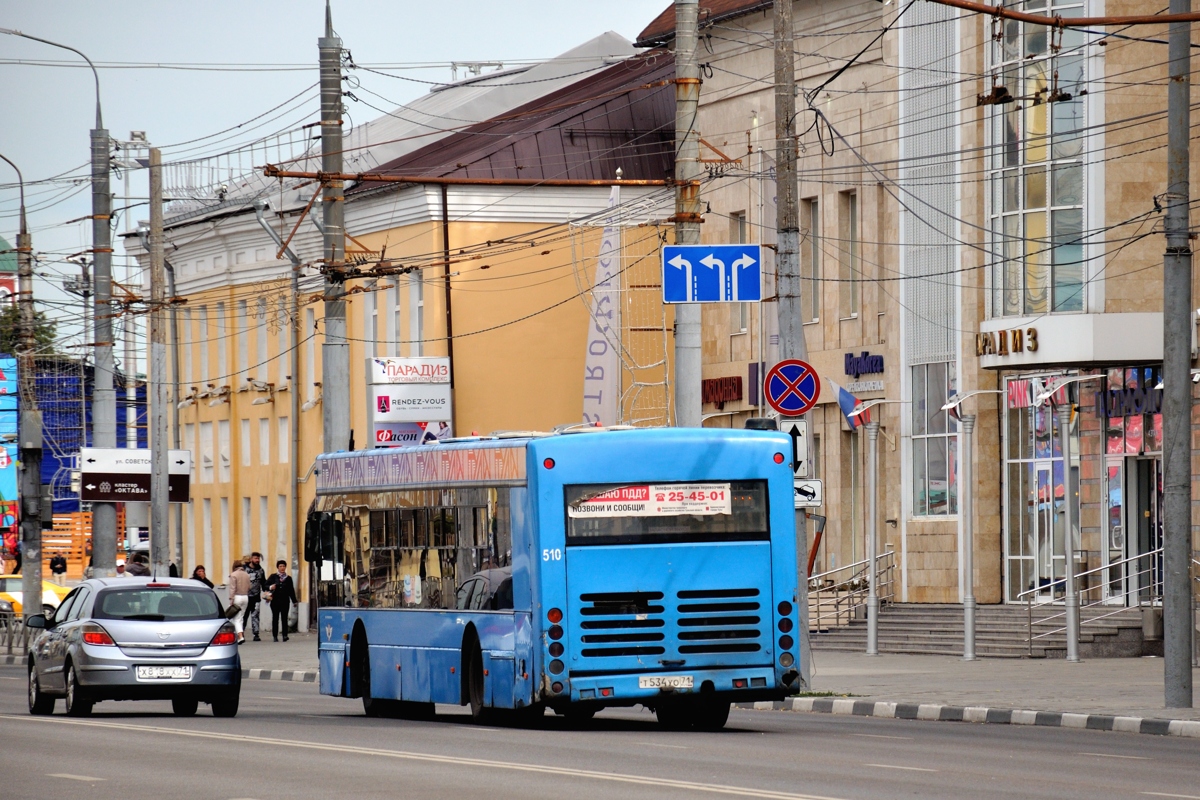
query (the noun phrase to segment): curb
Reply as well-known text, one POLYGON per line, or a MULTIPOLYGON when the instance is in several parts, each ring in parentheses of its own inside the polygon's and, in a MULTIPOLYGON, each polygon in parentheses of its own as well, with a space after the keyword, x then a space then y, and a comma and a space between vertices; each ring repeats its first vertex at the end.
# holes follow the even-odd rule
POLYGON ((793 698, 785 701, 764 701, 737 704, 738 708, 900 719, 1018 725, 1112 731, 1165 736, 1200 738, 1200 720, 1182 720, 993 708, 973 706, 963 707, 945 705, 866 701, 849 698, 793 698))
POLYGON ((242 669, 242 680, 275 680, 311 683, 318 682, 318 670, 298 670, 262 669, 242 669))
MULTIPOLYGON (((242 680, 273 680, 294 682, 317 683, 320 673, 316 670, 292 670, 255 668, 242 670, 242 680)), ((25 655, 2 655, 0 659, 0 665, 15 665, 24 666, 25 655)))

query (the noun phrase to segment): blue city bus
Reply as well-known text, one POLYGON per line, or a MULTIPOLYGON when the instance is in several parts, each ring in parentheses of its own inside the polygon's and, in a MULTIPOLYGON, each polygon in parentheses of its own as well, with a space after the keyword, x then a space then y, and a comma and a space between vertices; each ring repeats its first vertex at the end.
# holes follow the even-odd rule
POLYGON ((799 690, 798 586, 790 438, 777 432, 680 428, 590 430, 586 432, 473 438, 419 447, 326 454, 317 459, 317 494, 306 527, 306 556, 317 563, 320 692, 362 700, 368 716, 429 717, 435 703, 468 705, 476 719, 503 713, 542 716, 546 707, 578 721, 608 706, 646 705, 667 728, 720 729, 726 722, 731 702, 780 699, 799 690))

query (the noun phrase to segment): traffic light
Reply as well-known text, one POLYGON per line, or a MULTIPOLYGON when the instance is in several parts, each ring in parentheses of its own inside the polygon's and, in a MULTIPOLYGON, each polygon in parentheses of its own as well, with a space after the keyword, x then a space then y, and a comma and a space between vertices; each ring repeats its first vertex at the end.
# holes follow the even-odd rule
POLYGON ((328 512, 312 512, 305 523, 305 560, 319 564, 326 560, 341 561, 341 553, 344 546, 344 523, 333 514, 328 512))

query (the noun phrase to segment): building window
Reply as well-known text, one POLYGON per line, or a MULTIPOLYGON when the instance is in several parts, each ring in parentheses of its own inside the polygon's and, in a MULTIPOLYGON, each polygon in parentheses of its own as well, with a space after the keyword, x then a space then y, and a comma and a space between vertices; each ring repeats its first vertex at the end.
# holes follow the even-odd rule
POLYGON ((840 279, 842 303, 842 317, 856 317, 860 309, 860 290, 861 278, 859 212, 856 192, 844 192, 839 195, 840 216, 839 223, 841 243, 841 270, 840 279))
POLYGON ((236 336, 237 358, 237 370, 240 377, 248 378, 249 354, 249 347, 247 339, 248 325, 248 309, 246 300, 241 300, 237 302, 236 336))
POLYGON ((820 205, 817 198, 802 201, 801 220, 807 227, 801 244, 802 298, 802 311, 805 322, 817 322, 820 316, 821 240, 820 205))
POLYGON ((270 549, 268 544, 269 534, 269 498, 266 496, 260 496, 259 501, 259 541, 258 548, 259 552, 266 554, 270 554, 270 549))
POLYGON ((404 338, 402 322, 401 287, 399 279, 395 279, 391 290, 392 294, 392 306, 394 318, 391 354, 398 357, 402 355, 401 346, 401 342, 404 338))
POLYGON ((266 418, 259 418, 259 464, 266 465, 271 462, 270 433, 270 419, 266 418))
POLYGON ((423 348, 424 300, 423 272, 418 271, 409 275, 410 317, 411 332, 409 337, 411 341, 410 348, 410 356, 424 356, 423 348))
MULTIPOLYGON (((1084 33, 1073 29, 1059 30, 1005 19, 1001 34, 991 45, 991 59, 997 87, 1018 100, 990 105, 991 159, 989 181, 992 251, 992 316, 1001 316, 1083 311, 1083 223, 1085 94, 1084 33)), ((1054 2, 1054 15, 1081 16, 1085 7, 1077 2, 1054 2)))
POLYGON ((250 466, 252 462, 251 457, 251 426, 249 418, 240 420, 240 431, 241 435, 240 439, 241 459, 242 466, 250 466))
POLYGON ((228 380, 229 376, 227 366, 227 344, 229 332, 226 328, 226 321, 225 306, 223 302, 217 302, 215 309, 216 334, 213 338, 217 352, 217 375, 214 381, 220 383, 228 380))
POLYGON ((259 380, 266 382, 268 378, 268 363, 269 359, 268 342, 267 301, 265 297, 260 297, 257 302, 255 311, 256 343, 254 370, 259 380))
MULTIPOLYGON (((192 311, 188 309, 182 309, 181 316, 182 339, 179 343, 178 351, 181 357, 181 371, 182 383, 187 384, 194 380, 192 362, 192 311)), ((174 401, 178 402, 181 398, 175 396, 174 401)))
POLYGON ((282 464, 288 463, 290 455, 290 441, 291 435, 290 431, 289 418, 285 416, 280 416, 277 420, 278 429, 277 440, 278 461, 282 464))
POLYGON ((306 379, 305 384, 305 393, 306 401, 312 401, 315 397, 315 380, 316 376, 315 365, 315 316, 313 308, 306 308, 305 313, 305 327, 302 333, 305 344, 305 357, 304 374, 306 379))
POLYGON ((931 516, 957 514, 957 425, 942 408, 955 390, 955 370, 953 362, 916 365, 912 367, 912 404, 913 512, 914 516, 931 516))

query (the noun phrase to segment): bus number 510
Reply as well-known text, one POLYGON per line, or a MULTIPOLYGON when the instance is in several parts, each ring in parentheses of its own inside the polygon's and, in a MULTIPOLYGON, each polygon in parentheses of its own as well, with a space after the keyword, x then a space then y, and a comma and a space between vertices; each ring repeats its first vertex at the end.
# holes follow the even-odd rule
POLYGON ((562 561, 562 550, 558 548, 552 549, 543 549, 543 561, 562 561))

